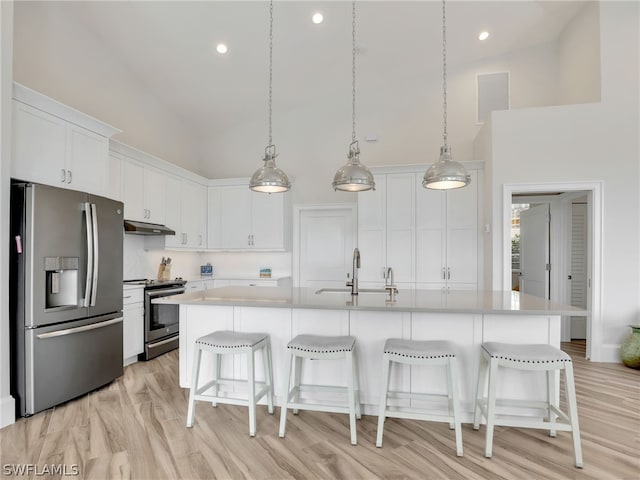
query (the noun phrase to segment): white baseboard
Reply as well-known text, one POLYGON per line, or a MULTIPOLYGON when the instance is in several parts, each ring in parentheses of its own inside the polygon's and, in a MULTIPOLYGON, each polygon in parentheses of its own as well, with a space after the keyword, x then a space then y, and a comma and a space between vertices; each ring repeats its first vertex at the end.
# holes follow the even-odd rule
POLYGON ((618 344, 604 344, 600 349, 600 358, 591 360, 605 363, 621 363, 621 356, 620 352, 621 346, 618 344))
POLYGON ((15 422, 15 402, 14 398, 10 396, 0 398, 0 428, 7 426, 15 422))

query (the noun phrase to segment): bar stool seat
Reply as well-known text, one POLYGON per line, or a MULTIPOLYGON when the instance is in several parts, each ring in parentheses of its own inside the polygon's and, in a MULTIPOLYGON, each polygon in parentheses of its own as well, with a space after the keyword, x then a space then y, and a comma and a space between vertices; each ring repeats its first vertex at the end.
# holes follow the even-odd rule
POLYGON ((242 405, 248 406, 249 412, 249 430, 250 436, 255 436, 256 430, 256 403, 265 396, 267 397, 268 412, 273 415, 273 384, 270 339, 268 334, 247 332, 221 331, 216 331, 199 338, 195 341, 190 391, 186 427, 192 427, 195 413, 195 400, 211 402, 214 407, 219 403, 242 405), (229 354, 233 355, 242 354, 246 356, 247 366, 247 380, 221 378, 220 374, 222 357, 229 354), (213 353, 213 379, 198 388, 199 375, 203 350, 213 353), (221 385, 239 385, 247 385, 248 393, 246 398, 219 396, 219 389, 221 385), (260 351, 262 355, 265 379, 262 383, 255 380, 255 351, 260 351), (214 391, 210 394, 203 393, 210 389, 214 391), (256 393, 256 387, 261 388, 256 393))
POLYGON ((454 343, 436 340, 430 341, 410 340, 393 338, 386 340, 383 353, 383 359, 382 388, 380 398, 376 446, 381 447, 383 438, 384 422, 387 417, 433 421, 448 422, 451 428, 455 430, 457 456, 463 456, 462 435, 458 389, 458 378, 457 363, 454 343), (447 367, 447 375, 448 391, 447 395, 393 391, 389 391, 389 381, 391 362, 412 365, 442 365, 447 367), (447 399, 448 415, 444 415, 430 412, 426 409, 414 407, 388 407, 388 398, 424 400, 447 399))
POLYGON ((355 338, 351 336, 326 336, 303 334, 295 337, 288 343, 289 361, 285 388, 284 402, 281 409, 279 437, 285 437, 287 409, 291 408, 296 415, 299 409, 349 414, 350 424, 351 444, 357 445, 356 418, 361 418, 361 413, 358 386, 357 361, 355 351, 355 338), (302 359, 322 360, 327 359, 343 359, 345 363, 345 370, 347 381, 347 386, 301 384, 302 359), (325 391, 346 395, 347 399, 345 403, 320 403, 313 401, 300 399, 300 393, 306 391, 325 391))
POLYGON ((492 457, 493 435, 494 425, 524 428, 548 429, 552 437, 556 437, 556 431, 571 431, 572 435, 576 467, 581 469, 583 465, 572 360, 568 354, 549 344, 511 344, 495 342, 484 342, 481 347, 481 362, 477 385, 474 418, 474 430, 479 430, 481 417, 485 416, 486 422, 485 457, 492 457), (498 366, 520 370, 539 371, 546 371, 547 395, 545 401, 538 401, 507 399, 496 399, 496 393, 498 366), (540 409, 545 411, 545 419, 528 416, 515 419, 513 412, 509 412, 509 418, 501 416, 497 409, 504 406, 540 409), (567 406, 567 413, 560 411, 556 393, 556 371, 564 370, 567 406), (487 389, 487 397, 484 396, 485 385, 487 389))

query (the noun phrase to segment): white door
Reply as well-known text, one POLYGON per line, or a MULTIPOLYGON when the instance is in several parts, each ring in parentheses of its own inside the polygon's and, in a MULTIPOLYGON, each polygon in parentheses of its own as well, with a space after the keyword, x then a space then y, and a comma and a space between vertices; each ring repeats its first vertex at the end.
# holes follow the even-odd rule
POLYGON ((255 192, 251 192, 251 247, 258 249, 284 249, 284 202, 286 193, 280 194, 267 194, 255 192))
POLYGON ((529 294, 548 299, 549 295, 549 206, 545 204, 533 207, 528 210, 521 212, 520 221, 521 268, 520 285, 520 291, 529 294))
POLYGON ((309 209, 300 211, 299 220, 299 286, 316 288, 327 287, 340 287, 345 286, 347 272, 352 272, 352 257, 355 246, 354 223, 354 213, 352 207, 343 208, 309 209))
POLYGON ((176 235, 167 235, 165 238, 165 247, 178 247, 183 245, 184 239, 182 227, 181 196, 182 198, 182 182, 179 178, 171 176, 167 176, 166 181, 166 194, 165 217, 165 225, 175 231, 176 235))
POLYGON ((165 224, 166 186, 166 176, 162 171, 144 167, 144 205, 147 210, 147 218, 146 222, 160 224, 165 224))
POLYGON ((146 222, 150 221, 146 217, 146 209, 144 205, 144 169, 141 165, 125 160, 123 172, 123 191, 124 213, 124 218, 128 220, 136 220, 146 222))
POLYGON ((250 249, 251 212, 251 201, 250 190, 245 186, 224 186, 219 189, 220 196, 219 200, 219 234, 220 236, 219 247, 225 249, 250 249))
POLYGON ((109 143, 108 138, 78 126, 69 124, 67 128, 67 164, 68 186, 73 189, 105 196, 107 190, 109 167, 107 160, 108 156, 109 143))
MULTIPOLYGON (((587 204, 572 204, 572 210, 571 265, 571 305, 576 307, 587 308, 587 250, 588 246, 587 241, 587 204)), ((586 317, 571 317, 571 339, 586 339, 586 317)))

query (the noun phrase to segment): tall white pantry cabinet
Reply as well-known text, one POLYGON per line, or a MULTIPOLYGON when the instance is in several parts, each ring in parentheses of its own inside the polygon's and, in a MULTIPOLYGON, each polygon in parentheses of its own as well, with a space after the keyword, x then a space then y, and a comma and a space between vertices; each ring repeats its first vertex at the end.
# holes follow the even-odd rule
POLYGON ((377 171, 374 166, 376 190, 358 194, 358 245, 361 255, 360 286, 379 287, 385 283, 387 268, 392 267, 394 275, 394 282, 400 289, 409 288, 453 290, 475 290, 480 287, 482 275, 479 266, 480 252, 482 247, 481 216, 482 175, 481 164, 472 161, 467 167, 472 182, 467 187, 446 191, 429 190, 422 187, 423 166, 397 167, 386 167, 377 171))

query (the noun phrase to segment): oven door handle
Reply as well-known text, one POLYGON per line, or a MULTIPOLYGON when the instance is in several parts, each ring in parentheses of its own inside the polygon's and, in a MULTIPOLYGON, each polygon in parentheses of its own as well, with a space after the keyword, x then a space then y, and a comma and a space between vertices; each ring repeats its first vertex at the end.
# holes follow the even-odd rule
POLYGON ((146 292, 147 295, 151 298, 166 296, 168 294, 172 294, 170 295, 185 293, 185 289, 183 288, 174 288, 176 289, 158 290, 150 292, 146 292))

